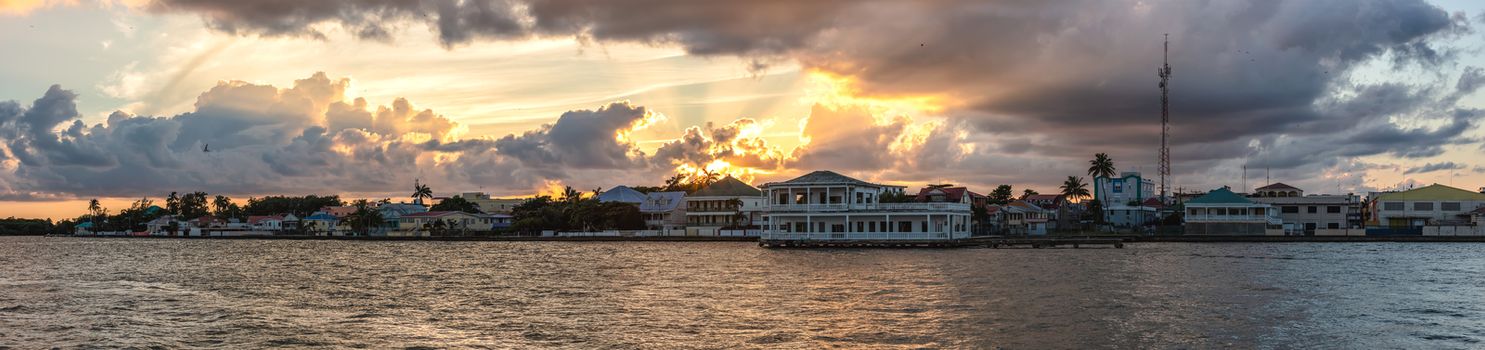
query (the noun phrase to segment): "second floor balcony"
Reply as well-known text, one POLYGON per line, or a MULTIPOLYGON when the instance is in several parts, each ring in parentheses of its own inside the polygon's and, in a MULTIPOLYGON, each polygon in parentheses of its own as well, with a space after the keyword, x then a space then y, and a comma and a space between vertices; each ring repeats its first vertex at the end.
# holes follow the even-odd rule
POLYGON ((767 207, 767 211, 772 212, 846 212, 850 211, 905 212, 969 212, 971 208, 970 204, 962 203, 931 202, 926 203, 912 202, 914 203, 872 203, 850 204, 772 204, 767 207))

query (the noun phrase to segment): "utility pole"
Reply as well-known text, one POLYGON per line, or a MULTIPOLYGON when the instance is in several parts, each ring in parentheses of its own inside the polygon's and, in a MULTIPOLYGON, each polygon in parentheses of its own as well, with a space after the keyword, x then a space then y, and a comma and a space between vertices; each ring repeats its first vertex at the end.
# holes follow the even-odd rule
POLYGON ((1160 196, 1162 201, 1166 200, 1168 188, 1168 180, 1171 171, 1170 166, 1170 157, 1168 145, 1169 141, 1169 80, 1172 74, 1171 68, 1168 62, 1169 41, 1167 32, 1165 36, 1163 58, 1163 64, 1158 70, 1158 75, 1160 79, 1159 87, 1161 91, 1161 123, 1162 123, 1160 157, 1159 162, 1160 188, 1160 196))

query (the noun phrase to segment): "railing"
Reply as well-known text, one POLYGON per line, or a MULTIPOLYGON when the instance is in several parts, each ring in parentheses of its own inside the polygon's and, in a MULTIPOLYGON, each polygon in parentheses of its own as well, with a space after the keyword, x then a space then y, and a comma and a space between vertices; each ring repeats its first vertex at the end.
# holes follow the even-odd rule
POLYGON ((825 212, 854 210, 861 211, 971 211, 971 205, 964 203, 954 203, 930 202, 928 203, 881 203, 848 205, 844 204, 771 204, 766 208, 771 212, 825 212))
POLYGON ((1259 215, 1208 215, 1187 215, 1183 218, 1188 222, 1251 222, 1280 223, 1281 218, 1259 215))
POLYGON ((970 233, 966 232, 876 232, 853 232, 849 233, 839 232, 832 233, 818 232, 805 233, 771 232, 765 231, 760 238, 767 240, 944 240, 970 237, 970 233))

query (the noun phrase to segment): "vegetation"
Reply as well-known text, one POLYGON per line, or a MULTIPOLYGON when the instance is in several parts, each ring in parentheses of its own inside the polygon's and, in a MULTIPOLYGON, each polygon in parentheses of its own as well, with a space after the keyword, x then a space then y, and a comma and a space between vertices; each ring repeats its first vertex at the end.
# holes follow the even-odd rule
POLYGON ((519 232, 538 232, 543 230, 570 231, 636 230, 645 228, 643 217, 636 205, 613 202, 599 202, 596 198, 597 190, 590 196, 585 196, 580 192, 567 186, 560 197, 542 196, 534 197, 512 208, 513 221, 512 229, 519 232))
POLYGON ((891 189, 883 192, 879 198, 879 203, 902 203, 913 202, 916 200, 916 196, 911 196, 900 190, 891 189))
POLYGON ((1033 189, 1028 188, 1023 190, 1023 195, 1019 198, 1024 199, 1025 199, 1031 196, 1038 195, 1039 195, 1039 192, 1033 189))
POLYGON ((1009 185, 1000 185, 992 191, 988 196, 988 200, 990 204, 999 205, 1004 205, 1010 203, 1013 199, 1013 188, 1009 185))
POLYGON ((249 198, 243 210, 245 216, 256 216, 286 214, 291 214, 301 218, 308 216, 324 207, 331 206, 342 206, 346 204, 336 195, 323 196, 310 195, 306 196, 270 196, 258 198, 249 198))
POLYGON ((1095 158, 1089 161, 1090 167, 1087 174, 1095 179, 1099 177, 1115 177, 1116 169, 1112 160, 1106 153, 1095 153, 1095 158))
POLYGON ((424 199, 430 199, 433 197, 433 193, 430 187, 425 184, 421 184, 418 180, 415 179, 415 183, 414 192, 411 196, 416 204, 422 204, 424 199))
POLYGON ((370 234, 371 230, 383 225, 384 219, 380 212, 373 207, 367 200, 362 199, 354 202, 356 210, 342 219, 350 226, 354 235, 366 236, 370 234))
POLYGON ((445 199, 430 208, 431 211, 459 211, 469 213, 482 213, 478 205, 463 198, 458 196, 445 199))
MULTIPOLYGON (((55 224, 50 219, 25 219, 10 217, 8 218, 0 219, 0 236, 29 235, 38 235, 56 233, 66 233, 67 229, 60 229, 61 225, 55 224)), ((70 221, 67 226, 71 226, 70 221)))
POLYGON ((1090 196, 1087 186, 1083 181, 1083 178, 1074 176, 1069 176, 1060 187, 1063 195, 1070 199, 1082 199, 1090 196))

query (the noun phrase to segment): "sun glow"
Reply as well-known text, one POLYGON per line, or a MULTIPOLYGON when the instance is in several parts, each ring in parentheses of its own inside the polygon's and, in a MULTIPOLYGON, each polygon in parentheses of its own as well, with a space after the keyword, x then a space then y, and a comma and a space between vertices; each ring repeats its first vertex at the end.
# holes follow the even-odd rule
POLYGON ((946 97, 933 95, 871 95, 861 90, 860 85, 856 78, 818 70, 808 71, 809 84, 801 101, 806 103, 817 104, 836 109, 849 106, 868 108, 877 118, 878 124, 890 123, 891 116, 920 116, 940 113, 952 103, 946 97))

